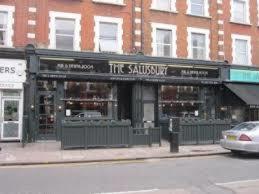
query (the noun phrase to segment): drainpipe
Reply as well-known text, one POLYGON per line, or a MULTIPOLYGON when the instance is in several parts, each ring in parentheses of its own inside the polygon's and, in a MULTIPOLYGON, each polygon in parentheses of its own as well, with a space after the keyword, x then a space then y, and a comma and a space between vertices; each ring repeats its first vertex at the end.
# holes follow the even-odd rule
POLYGON ((133 53, 135 53, 136 50, 135 45, 135 43, 134 45, 136 37, 135 32, 135 27, 136 29, 135 20, 136 16, 135 11, 135 0, 132 0, 132 37, 131 41, 132 39, 131 44, 132 44, 131 51, 133 53))
POLYGON ((143 11, 144 13, 143 4, 143 0, 141 0, 141 52, 144 53, 144 30, 143 32, 144 28, 144 15, 143 11))

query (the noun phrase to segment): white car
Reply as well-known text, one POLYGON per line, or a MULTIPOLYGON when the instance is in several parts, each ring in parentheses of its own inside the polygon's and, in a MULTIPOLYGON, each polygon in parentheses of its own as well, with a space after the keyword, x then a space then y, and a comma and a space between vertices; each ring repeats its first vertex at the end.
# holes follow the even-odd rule
POLYGON ((220 140, 220 145, 224 148, 232 151, 233 153, 237 154, 243 152, 255 153, 259 153, 259 121, 252 121, 250 122, 245 122, 240 124, 229 130, 225 131, 222 132, 223 139, 220 140))

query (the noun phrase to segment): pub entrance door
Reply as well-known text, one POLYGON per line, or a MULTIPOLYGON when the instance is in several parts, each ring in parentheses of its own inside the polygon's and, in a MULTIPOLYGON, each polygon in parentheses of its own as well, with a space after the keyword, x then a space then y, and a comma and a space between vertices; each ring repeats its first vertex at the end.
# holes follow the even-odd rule
POLYGON ((38 132, 37 139, 40 140, 56 140, 57 136, 56 117, 56 92, 50 91, 40 91, 38 95, 38 132))

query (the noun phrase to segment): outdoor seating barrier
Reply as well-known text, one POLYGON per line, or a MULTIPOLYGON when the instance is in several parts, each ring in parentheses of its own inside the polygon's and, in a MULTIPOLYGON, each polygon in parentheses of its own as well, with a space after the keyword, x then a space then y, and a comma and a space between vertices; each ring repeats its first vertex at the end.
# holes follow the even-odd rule
POLYGON ((62 121, 61 144, 61 149, 86 148, 84 149, 99 147, 130 147, 136 145, 147 145, 151 146, 153 142, 161 145, 161 128, 132 128, 129 120, 116 121, 114 120, 83 120, 77 121, 65 120, 62 121))
MULTIPOLYGON (((196 145, 207 144, 214 144, 219 143, 221 136, 222 131, 227 130, 231 128, 231 122, 232 121, 228 120, 210 119, 210 120, 186 118, 175 118, 175 119, 179 119, 179 137, 180 145, 191 145, 198 144, 196 145)), ((162 137, 167 140, 169 139, 169 119, 165 119, 160 122, 160 125, 162 129, 162 137)), ((171 120, 173 120, 174 123, 174 119, 171 120)))

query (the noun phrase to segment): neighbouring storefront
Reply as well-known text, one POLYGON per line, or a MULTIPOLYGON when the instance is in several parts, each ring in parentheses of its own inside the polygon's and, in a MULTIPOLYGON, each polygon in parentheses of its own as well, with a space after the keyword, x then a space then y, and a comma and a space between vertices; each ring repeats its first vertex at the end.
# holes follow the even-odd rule
POLYGON ((222 112, 225 112, 223 117, 227 117, 231 119, 233 123, 239 123, 245 121, 252 121, 259 120, 259 70, 255 68, 249 67, 240 66, 240 67, 235 66, 234 68, 233 66, 229 68, 229 72, 228 79, 224 81, 224 90, 222 98, 224 99, 223 102, 222 112))
POLYGON ((23 114, 23 96, 24 94, 23 85, 26 79, 25 70, 26 69, 25 60, 11 59, 0 59, 0 135, 0 141, 9 141, 16 140, 20 141, 22 138, 23 114))
POLYGON ((61 123, 64 118, 69 117, 82 117, 118 120, 129 119, 133 127, 150 127, 159 126, 160 118, 180 117, 206 119, 218 119, 222 116, 220 111, 222 108, 221 99, 222 77, 222 67, 225 63, 193 60, 185 60, 142 56, 140 55, 123 55, 96 53, 59 51, 41 49, 27 48, 27 52, 29 67, 29 74, 28 81, 30 84, 28 90, 28 94, 33 94, 30 98, 26 99, 28 119, 29 126, 27 132, 32 141, 39 140, 59 140, 61 133, 61 123))

